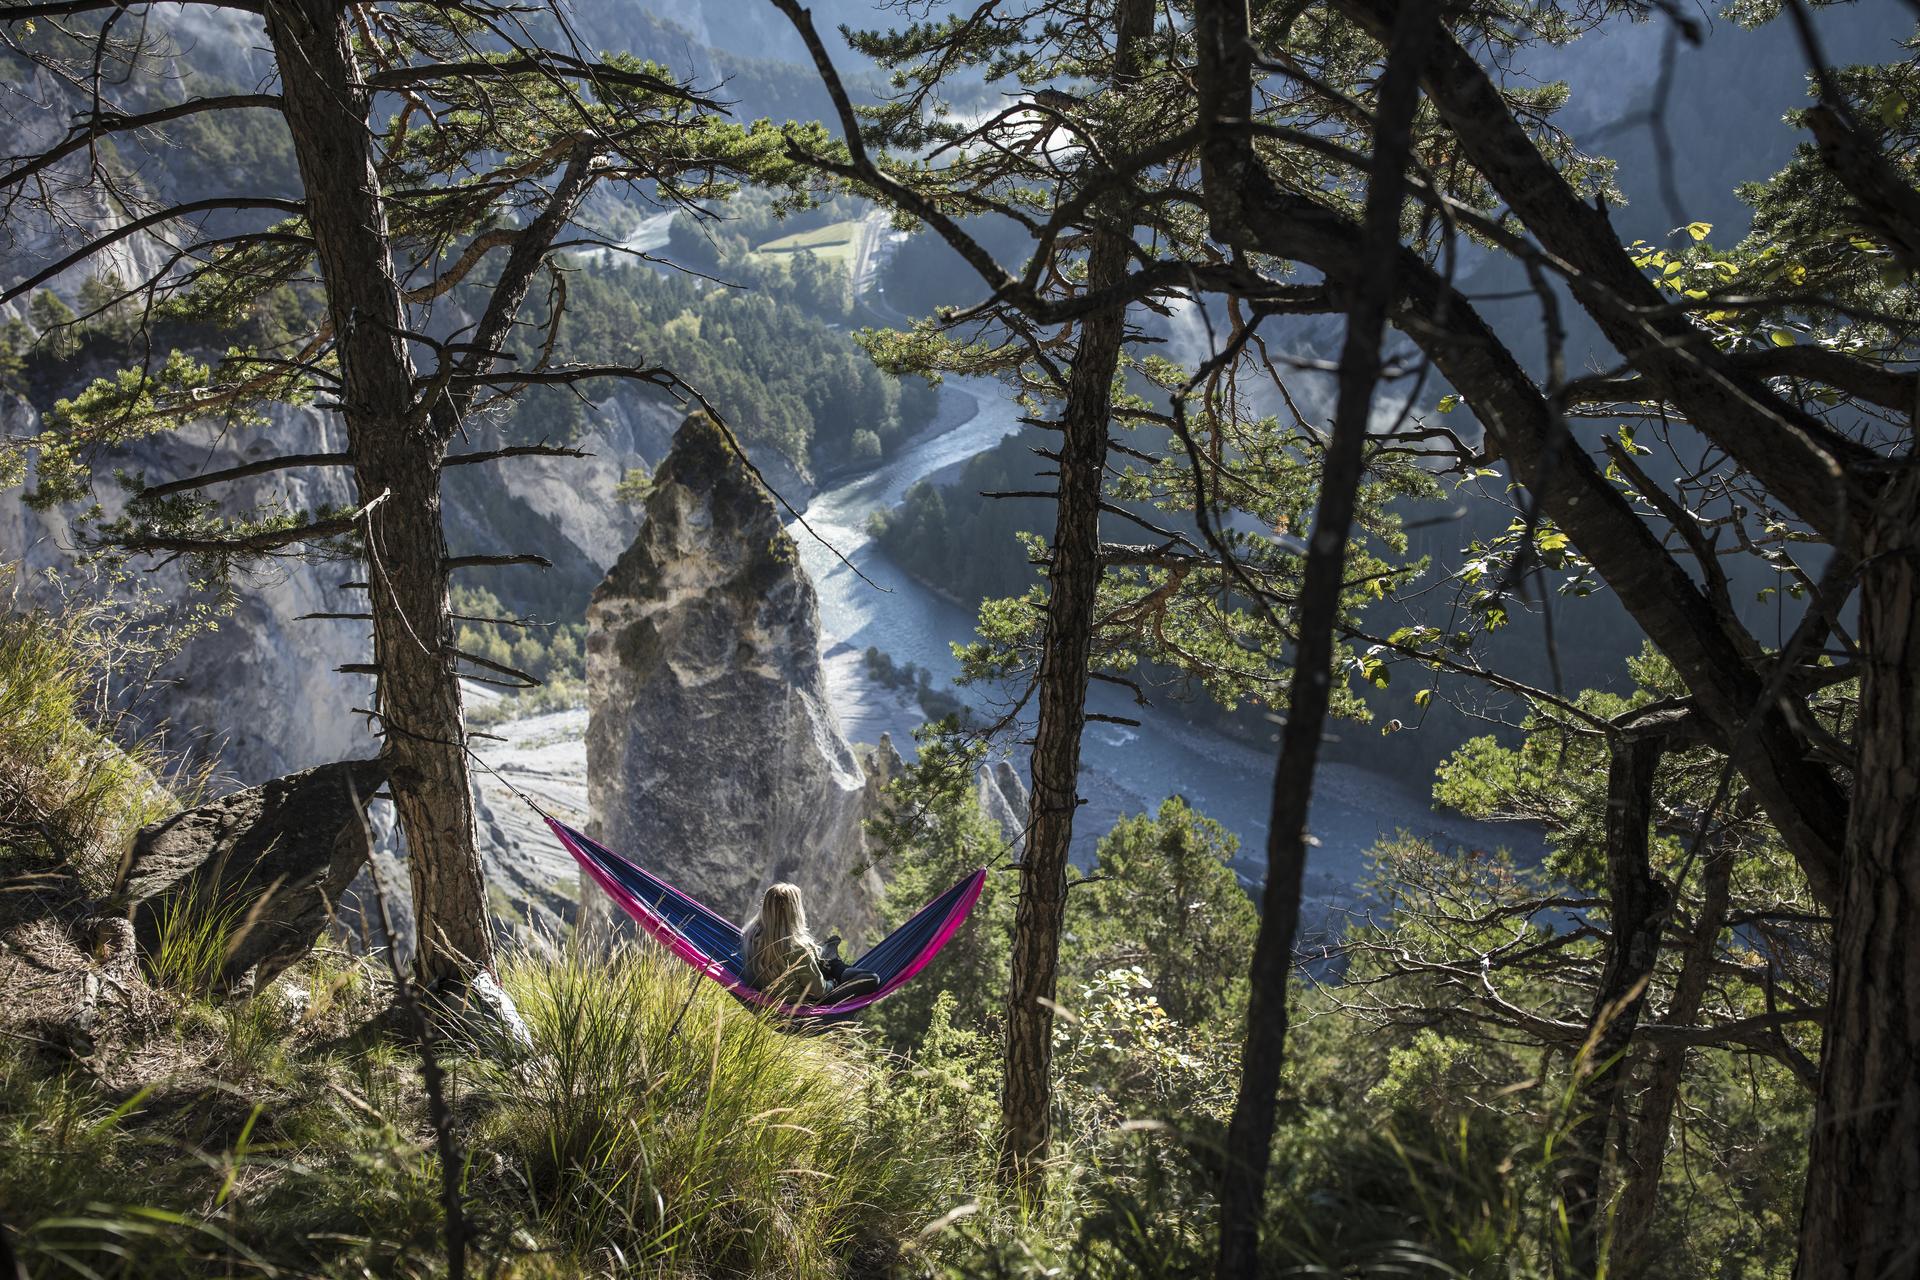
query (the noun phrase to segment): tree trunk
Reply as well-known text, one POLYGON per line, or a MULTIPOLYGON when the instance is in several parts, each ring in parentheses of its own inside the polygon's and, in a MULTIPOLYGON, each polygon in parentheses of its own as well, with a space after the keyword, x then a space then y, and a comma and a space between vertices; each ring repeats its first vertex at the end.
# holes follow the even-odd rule
POLYGON ((371 97, 354 62, 345 9, 330 0, 276 0, 266 6, 267 27, 282 79, 284 110, 305 188, 309 220, 340 359, 348 446, 362 503, 374 502, 365 527, 378 699, 393 769, 389 785, 407 841, 417 940, 416 970, 424 982, 465 975, 492 963, 492 937, 475 840, 461 695, 454 662, 438 481, 445 441, 416 406, 415 372, 405 336, 406 317, 390 251, 370 126, 371 97))
MULTIPOLYGON (((1250 1280, 1260 1272, 1259 1229, 1264 1210, 1280 1074, 1285 1060, 1291 960, 1301 902, 1307 850, 1307 823, 1318 754, 1330 701, 1336 626, 1342 603, 1348 541, 1365 466, 1365 449, 1390 302, 1395 295, 1400 226, 1419 73, 1430 23, 1405 18, 1396 22, 1376 94, 1374 142, 1363 228, 1367 251, 1346 301, 1347 323, 1338 372, 1338 395, 1300 590, 1288 709, 1274 781, 1262 915, 1249 975, 1249 1004, 1239 1089, 1228 1131, 1222 1172, 1217 1273, 1221 1280, 1250 1280)), ((1202 49, 1246 41, 1211 30, 1202 39, 1202 49)), ((1233 28, 1245 15, 1221 25, 1233 28)))
MULTIPOLYGON (((1689 1048, 1680 1044, 1656 1046, 1649 1055, 1644 1084, 1638 1095, 1640 1109, 1633 1126, 1625 1157, 1625 1178, 1617 1210, 1610 1273, 1628 1278, 1644 1273, 1649 1230, 1658 1207, 1660 1186, 1673 1115, 1677 1104, 1689 1048)), ((1724 848, 1709 849, 1703 868, 1703 899, 1662 1024, 1674 1026, 1694 1026, 1710 983, 1720 935, 1729 908, 1731 854, 1724 848)))
POLYGON ((1864 668, 1859 709, 1858 752, 1843 890, 1835 920, 1832 974, 1796 1280, 1870 1280, 1920 1273, 1920 473, 1910 462, 1887 489, 1863 550, 1858 648, 1864 668))
POLYGON ((1562 1274, 1584 1277, 1596 1274, 1600 1239, 1600 1190, 1608 1137, 1618 1106, 1627 1053, 1646 999, 1646 987, 1656 965, 1669 895, 1653 875, 1648 857, 1655 771, 1667 744, 1664 736, 1654 733, 1629 734, 1612 744, 1608 782, 1605 845, 1609 882, 1611 939, 1589 1019, 1587 1040, 1576 1062, 1575 1116, 1560 1146, 1558 1178, 1568 1235, 1566 1254, 1556 1259, 1562 1274))
MULTIPOLYGON (((1052 1016, 1060 938, 1066 906, 1067 869, 1079 796, 1077 788, 1097 593, 1102 573, 1098 555, 1113 382, 1124 335, 1125 305, 1089 313, 1081 322, 1063 413, 1056 523, 1048 571, 1049 595, 1038 683, 1037 725, 1031 767, 1031 814, 1022 858, 1008 1001, 1000 1172, 1003 1179, 1030 1187, 1039 1176, 1050 1147, 1052 1016)), ((1106 201, 1103 225, 1091 235, 1087 288, 1096 290, 1124 280, 1132 246, 1132 208, 1106 201)), ((1115 82, 1125 83, 1153 22, 1150 0, 1121 0, 1116 15, 1115 82)))
MULTIPOLYGON (((1048 571, 1049 597, 1039 679, 1037 725, 1031 765, 1032 795, 1012 953, 1003 1108, 1002 1174, 1028 1182, 1047 1155, 1050 1139, 1052 1013, 1047 1004, 1055 999, 1057 959, 1067 891, 1066 873, 1078 800, 1077 786, 1096 598, 1102 571, 1098 558, 1100 506, 1109 433, 1111 389, 1124 328, 1124 307, 1090 313, 1082 322, 1065 402, 1056 523, 1048 571)), ((1112 285, 1125 274, 1130 235, 1109 231, 1098 233, 1090 257, 1089 288, 1112 285)))

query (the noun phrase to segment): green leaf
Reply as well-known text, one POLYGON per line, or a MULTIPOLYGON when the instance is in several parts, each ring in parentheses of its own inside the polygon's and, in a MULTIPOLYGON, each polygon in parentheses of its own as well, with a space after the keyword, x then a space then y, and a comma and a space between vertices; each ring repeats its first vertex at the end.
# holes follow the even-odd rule
POLYGON ((1687 225, 1686 230, 1690 237, 1696 242, 1705 240, 1712 230, 1712 224, 1704 221, 1694 221, 1687 225))
POLYGON ((1434 695, 1434 688, 1425 688, 1416 692, 1413 699, 1416 706, 1423 709, 1427 707, 1434 695))
POLYGON ((1456 394, 1449 394, 1440 398, 1437 405, 1438 413, 1449 414, 1457 410, 1461 402, 1460 396, 1456 394))
POLYGON ((1780 347, 1791 347, 1796 345, 1796 340, 1792 333, 1784 330, 1775 329, 1770 334, 1770 339, 1773 345, 1780 347))

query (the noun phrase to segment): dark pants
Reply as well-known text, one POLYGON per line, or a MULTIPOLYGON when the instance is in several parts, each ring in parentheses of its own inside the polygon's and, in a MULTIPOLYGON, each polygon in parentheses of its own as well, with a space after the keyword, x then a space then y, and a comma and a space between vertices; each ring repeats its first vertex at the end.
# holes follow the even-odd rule
POLYGON ((881 985, 880 976, 870 971, 850 968, 838 954, 837 947, 822 958, 822 972, 829 982, 829 989, 825 998, 826 1003, 837 1003, 873 992, 881 985))

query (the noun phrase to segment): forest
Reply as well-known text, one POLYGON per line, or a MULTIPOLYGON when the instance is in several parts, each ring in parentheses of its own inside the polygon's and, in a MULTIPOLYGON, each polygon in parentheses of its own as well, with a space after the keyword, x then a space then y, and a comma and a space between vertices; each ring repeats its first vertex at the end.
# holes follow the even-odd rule
POLYGON ((0 821, 0 1277, 166 1277, 1706 1277, 1887 1280, 1920 1274, 1920 359, 1920 5, 1838 0, 974 0, 0 0, 0 821))

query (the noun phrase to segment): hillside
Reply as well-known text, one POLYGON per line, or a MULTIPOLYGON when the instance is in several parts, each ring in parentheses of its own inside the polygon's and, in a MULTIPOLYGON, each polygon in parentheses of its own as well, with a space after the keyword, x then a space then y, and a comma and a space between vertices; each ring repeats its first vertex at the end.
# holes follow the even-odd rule
POLYGON ((9 0, 0 7, 0 255, 0 1279, 1082 1280, 1408 1276, 1434 1280, 1891 1280, 1920 1258, 1920 307, 1920 28, 1901 6, 1733 0, 1717 13, 1671 5, 1325 0, 755 0, 9 0))

